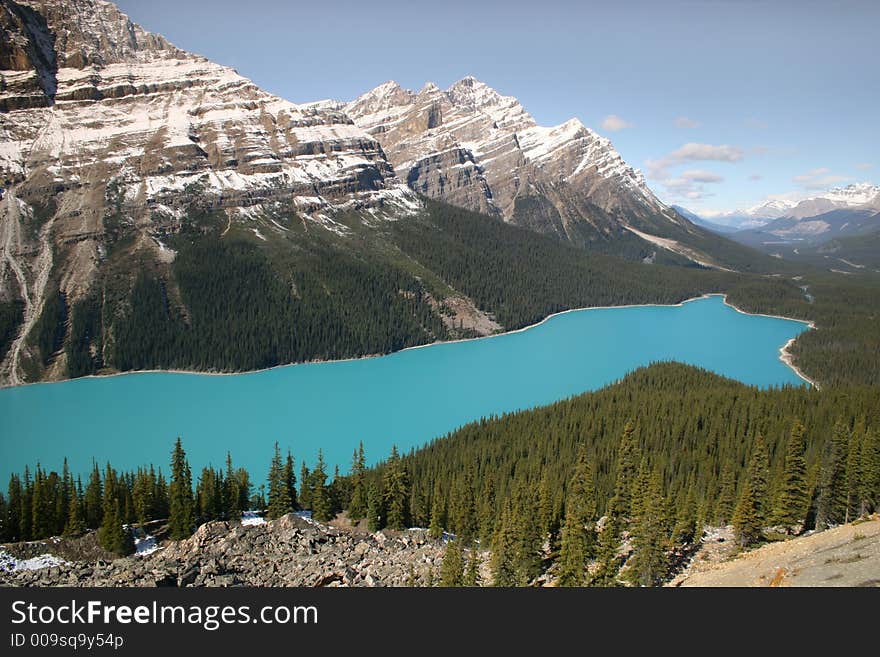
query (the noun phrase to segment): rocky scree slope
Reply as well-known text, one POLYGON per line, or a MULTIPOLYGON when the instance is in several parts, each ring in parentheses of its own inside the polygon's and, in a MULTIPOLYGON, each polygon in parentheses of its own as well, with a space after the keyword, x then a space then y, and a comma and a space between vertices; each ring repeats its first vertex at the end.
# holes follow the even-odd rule
POLYGON ((291 514, 274 521, 256 525, 231 525, 225 522, 212 522, 201 526, 193 536, 146 555, 96 562, 69 562, 43 569, 0 572, 0 585, 25 586, 323 586, 392 586, 423 585, 438 578, 444 550, 442 542, 428 539, 425 530, 389 533, 358 533, 315 524, 291 514))

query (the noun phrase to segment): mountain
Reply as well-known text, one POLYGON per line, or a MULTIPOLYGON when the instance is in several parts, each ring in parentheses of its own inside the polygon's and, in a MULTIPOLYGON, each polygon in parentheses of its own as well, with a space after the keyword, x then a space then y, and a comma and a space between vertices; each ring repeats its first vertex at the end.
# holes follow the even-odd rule
POLYGON ((660 202, 647 186, 643 174, 626 163, 610 142, 574 118, 555 127, 540 127, 515 97, 505 96, 473 77, 465 77, 444 90, 429 82, 417 93, 390 80, 345 105, 337 104, 361 127, 378 140, 400 179, 420 194, 475 211, 500 217, 506 222, 594 249, 632 257, 650 257, 670 253, 700 265, 718 266, 722 259, 713 251, 712 237, 660 202))
MULTIPOLYGON (((35 329, 46 300, 60 293, 67 308, 94 292, 102 269, 112 262, 140 259, 159 265, 170 263, 176 254, 162 241, 194 216, 209 217, 249 231, 260 241, 290 232, 294 222, 306 230, 344 231, 330 215, 343 210, 367 213, 407 211, 419 206, 416 197, 397 180, 378 143, 341 112, 314 105, 296 105, 267 93, 231 69, 184 51, 133 23, 112 4, 98 0, 1 0, 0 21, 4 46, 0 59, 0 180, 5 188, 0 226, 0 302, 18 304, 23 311, 23 336, 35 329)), ((19 339, 2 368, 14 382, 24 375, 18 364, 29 349, 19 339)))
POLYGON ((703 218, 681 206, 675 205, 669 206, 687 220, 699 226, 716 233, 724 235, 736 232, 737 228, 730 226, 712 222, 703 218))
POLYGON ((817 216, 835 210, 843 209, 866 210, 880 212, 880 187, 869 183, 863 182, 840 188, 833 188, 815 197, 805 199, 795 204, 780 217, 786 218, 803 219, 817 216))
POLYGON ((784 216, 796 204, 785 200, 768 200, 750 208, 710 214, 701 218, 705 220, 710 220, 716 224, 732 228, 733 230, 746 229, 761 226, 774 219, 784 216))
POLYGON ((4 46, 0 59, 0 383, 16 383, 140 369, 242 371, 286 363, 386 353, 409 346, 521 327, 556 311, 577 306, 672 301, 719 288, 722 278, 698 274, 698 269, 776 270, 776 262, 695 226, 659 202, 607 141, 574 120, 553 128, 538 127, 517 102, 468 77, 444 92, 430 85, 416 95, 389 83, 347 105, 330 100, 297 105, 267 93, 231 69, 184 51, 135 24, 110 3, 99 0, 0 0, 0 25, 4 46), (487 251, 497 269, 488 270, 487 251))
MULTIPOLYGON (((798 220, 809 219, 836 210, 871 211, 880 213, 880 186, 864 182, 849 185, 841 188, 833 188, 814 196, 798 201, 779 199, 772 199, 747 209, 707 214, 700 219, 742 230, 758 229, 769 225, 777 219, 794 219, 798 220)), ((811 232, 808 227, 804 232, 811 232)))
POLYGON ((760 248, 774 248, 778 244, 807 245, 820 244, 839 237, 859 236, 880 230, 880 212, 867 208, 842 208, 802 218, 784 217, 773 221, 762 227, 736 233, 732 237, 740 242, 760 248))

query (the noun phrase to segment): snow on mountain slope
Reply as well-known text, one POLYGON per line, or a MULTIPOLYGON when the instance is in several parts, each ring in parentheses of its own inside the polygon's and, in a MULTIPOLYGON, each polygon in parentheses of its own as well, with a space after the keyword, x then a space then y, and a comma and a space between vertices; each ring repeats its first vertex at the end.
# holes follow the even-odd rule
MULTIPOLYGON (((357 197, 368 202, 396 183, 377 142, 355 126, 344 114, 317 106, 298 106, 266 93, 233 70, 182 51, 128 21, 112 4, 95 0, 24 0, 18 4, 4 0, 3 10, 13 18, 30 10, 45 19, 42 42, 55 43, 54 83, 43 108, 15 109, 34 104, 36 69, 32 57, 19 62, 19 70, 3 70, 7 85, 0 98, 10 110, 0 116, 0 133, 4 145, 0 155, 0 174, 19 183, 42 173, 59 185, 96 188, 113 184, 127 202, 145 209, 159 207, 172 213, 184 189, 198 185, 206 203, 226 208, 299 197, 319 198, 304 205, 330 205, 357 197)), ((17 35, 21 41, 35 42, 34 31, 23 24, 17 35)))
POLYGON ((766 225, 774 220, 783 218, 800 219, 808 219, 838 209, 864 209, 880 211, 880 187, 863 181, 840 188, 834 188, 800 200, 772 199, 746 209, 724 212, 704 213, 704 217, 720 224, 746 229, 755 228, 766 225))
POLYGON ((833 188, 819 195, 800 201, 782 216, 798 219, 808 218, 837 209, 860 209, 864 208, 880 210, 880 187, 867 183, 859 183, 840 188, 833 188))
POLYGON ((224 214, 228 223, 259 224, 253 235, 283 234, 292 220, 336 232, 347 230, 329 216, 335 211, 365 209, 386 216, 419 208, 417 197, 396 178, 377 141, 329 103, 297 105, 265 92, 232 69, 183 51, 131 22, 115 5, 99 0, 0 0, 0 185, 6 198, 0 204, 0 303, 16 299, 24 303, 23 331, 0 365, 0 376, 16 384, 23 340, 39 316, 48 291, 57 282, 68 303, 74 303, 92 287, 109 242, 123 234, 135 237, 132 248, 162 262, 174 256, 162 247, 161 237, 192 216, 224 214))
POLYGON ((421 193, 546 232, 561 231, 570 236, 574 224, 586 224, 606 236, 641 216, 670 215, 665 221, 680 221, 649 191, 641 172, 627 165, 608 139, 600 136, 575 119, 554 127, 540 127, 515 97, 502 95, 474 77, 466 77, 443 91, 430 82, 417 92, 404 89, 394 82, 387 82, 347 104, 344 111, 361 127, 379 140, 400 178, 421 193), (544 215, 544 221, 523 217, 524 202, 538 199, 544 215), (628 220, 614 219, 613 215, 626 215, 628 220))

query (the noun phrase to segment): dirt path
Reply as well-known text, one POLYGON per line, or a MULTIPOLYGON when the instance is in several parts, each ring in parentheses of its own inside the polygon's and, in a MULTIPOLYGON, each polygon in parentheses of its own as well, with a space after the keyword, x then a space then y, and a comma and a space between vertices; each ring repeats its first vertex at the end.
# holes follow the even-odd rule
POLYGON ((15 255, 22 250, 22 232, 20 211, 13 189, 8 189, 5 198, 6 211, 0 222, 0 241, 3 245, 4 274, 7 266, 12 271, 19 285, 19 292, 24 305, 24 316, 19 334, 14 341, 5 360, 0 367, 0 376, 4 376, 8 385, 19 385, 23 382, 20 376, 20 356, 27 336, 36 322, 43 304, 46 286, 53 263, 53 251, 50 237, 55 218, 48 220, 39 232, 39 252, 33 264, 34 275, 33 285, 29 286, 24 266, 15 255))
POLYGON ((722 587, 778 586, 827 587, 880 586, 880 517, 875 515, 867 521, 846 525, 784 542, 770 544, 730 560, 695 570, 677 579, 672 585, 722 587))

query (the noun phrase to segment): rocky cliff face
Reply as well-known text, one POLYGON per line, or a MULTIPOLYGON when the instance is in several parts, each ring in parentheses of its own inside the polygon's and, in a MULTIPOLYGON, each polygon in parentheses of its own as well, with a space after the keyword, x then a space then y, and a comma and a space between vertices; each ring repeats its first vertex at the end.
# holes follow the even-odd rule
MULTIPOLYGON (((47 280, 59 280, 60 292, 72 302, 87 291, 105 254, 109 232, 134 238, 132 253, 142 252, 159 259, 171 257, 157 237, 177 228, 189 213, 224 212, 229 222, 252 224, 257 235, 284 230, 291 218, 341 231, 332 218, 333 211, 417 204, 412 194, 396 180, 378 142, 341 112, 321 104, 296 105, 266 93, 233 70, 185 52, 131 22, 114 5, 100 0, 1 0, 0 5, 0 79, 0 187, 4 188, 0 214, 0 301, 19 300, 24 304, 23 338, 31 330, 43 304, 47 280)), ((8 352, 0 371, 12 384, 21 381, 20 361, 28 349, 19 339, 8 352)))
POLYGON ((649 230, 666 225, 682 226, 687 223, 665 206, 649 191, 641 172, 626 164, 610 142, 574 119, 555 127, 540 127, 515 98, 503 95, 470 76, 443 90, 430 83, 418 92, 406 90, 393 82, 387 82, 344 106, 346 113, 380 142, 399 177, 419 193, 478 211, 502 217, 507 221, 577 242, 583 240, 607 239, 621 235, 627 225, 649 230))

